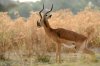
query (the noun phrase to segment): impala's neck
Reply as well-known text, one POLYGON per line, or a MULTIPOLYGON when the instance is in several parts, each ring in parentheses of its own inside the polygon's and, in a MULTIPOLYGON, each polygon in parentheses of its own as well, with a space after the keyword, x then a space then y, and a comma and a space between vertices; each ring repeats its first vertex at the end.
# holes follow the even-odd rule
POLYGON ((50 26, 48 21, 45 17, 43 20, 44 24, 44 29, 48 30, 52 30, 51 26, 50 26))

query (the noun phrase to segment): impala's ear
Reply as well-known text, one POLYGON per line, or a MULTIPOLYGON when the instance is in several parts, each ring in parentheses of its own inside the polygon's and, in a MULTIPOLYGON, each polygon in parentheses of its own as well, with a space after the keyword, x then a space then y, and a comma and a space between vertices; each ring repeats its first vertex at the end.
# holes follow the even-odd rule
POLYGON ((52 15, 50 14, 47 16, 46 16, 48 19, 52 17, 52 15))
POLYGON ((51 18, 52 16, 53 15, 48 16, 51 18))

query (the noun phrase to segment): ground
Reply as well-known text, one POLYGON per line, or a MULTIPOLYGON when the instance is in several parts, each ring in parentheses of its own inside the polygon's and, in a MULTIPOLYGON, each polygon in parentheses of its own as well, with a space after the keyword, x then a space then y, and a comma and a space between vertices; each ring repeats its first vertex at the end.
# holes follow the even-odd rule
POLYGON ((5 60, 0 61, 0 66, 81 66, 79 65, 84 66, 99 66, 100 64, 100 54, 96 54, 96 57, 97 61, 91 61, 88 55, 86 57, 84 54, 84 57, 79 54, 75 54, 73 53, 67 54, 63 53, 62 56, 62 63, 59 64, 55 62, 55 54, 52 54, 52 57, 51 57, 49 62, 40 61, 42 62, 40 62, 36 61, 36 56, 31 57, 27 57, 23 56, 24 57, 18 56, 15 54, 16 55, 12 54, 15 56, 11 56, 12 58, 12 60, 7 60, 3 61, 5 60))

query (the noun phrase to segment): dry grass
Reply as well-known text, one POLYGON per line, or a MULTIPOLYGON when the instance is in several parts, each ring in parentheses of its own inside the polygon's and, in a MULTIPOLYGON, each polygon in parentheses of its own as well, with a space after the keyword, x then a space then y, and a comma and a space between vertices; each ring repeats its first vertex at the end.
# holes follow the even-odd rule
MULTIPOLYGON (((38 19, 39 21, 39 17, 37 12, 32 12, 30 16, 27 20, 26 22, 25 19, 21 17, 17 18, 19 19, 14 20, 10 19, 10 17, 6 14, 8 13, 2 12, 0 14, 0 54, 2 54, 6 56, 7 58, 6 53, 17 52, 20 57, 24 56, 28 55, 26 56, 37 55, 42 55, 42 54, 44 55, 48 53, 49 52, 54 52, 55 50, 55 43, 47 37, 43 29, 44 28, 37 28, 36 23, 38 19)), ((94 25, 96 30, 96 38, 91 41, 90 45, 93 47, 100 47, 100 11, 97 11, 90 9, 79 12, 77 15, 73 15, 72 12, 66 9, 67 10, 62 10, 55 12, 52 13, 53 15, 51 19, 50 18, 49 22, 52 28, 59 28, 57 27, 63 28, 77 32, 83 34, 87 27, 94 25)), ((63 49, 63 51, 65 50, 67 49, 63 49)), ((22 60, 23 62, 23 59, 22 60)))

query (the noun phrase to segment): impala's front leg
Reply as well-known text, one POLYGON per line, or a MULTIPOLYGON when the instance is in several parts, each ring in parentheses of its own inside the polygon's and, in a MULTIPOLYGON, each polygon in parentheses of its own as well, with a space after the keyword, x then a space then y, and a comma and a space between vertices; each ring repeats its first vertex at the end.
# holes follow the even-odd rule
POLYGON ((57 63, 61 63, 61 45, 62 44, 58 43, 56 45, 56 61, 57 63))

